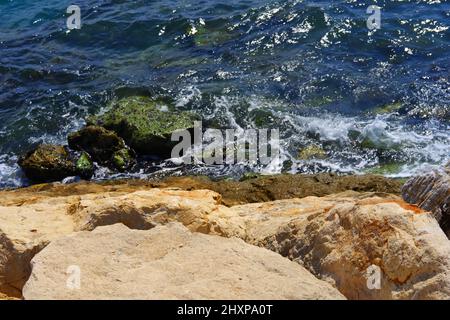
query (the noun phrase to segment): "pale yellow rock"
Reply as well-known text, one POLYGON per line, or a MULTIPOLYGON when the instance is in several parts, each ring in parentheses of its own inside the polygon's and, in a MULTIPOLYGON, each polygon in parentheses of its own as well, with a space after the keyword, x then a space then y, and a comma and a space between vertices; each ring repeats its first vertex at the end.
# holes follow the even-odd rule
POLYGON ((354 193, 348 193, 320 198, 313 197, 239 206, 231 208, 245 221, 247 232, 247 241, 267 248, 300 263, 318 277, 333 284, 349 299, 450 299, 450 243, 434 218, 429 214, 413 206, 407 204, 395 196, 379 197, 370 194, 362 195, 354 193), (368 278, 371 274, 367 269, 373 265, 380 267, 380 287, 368 284, 368 278))
POLYGON ((220 205, 220 195, 209 190, 186 191, 156 188, 143 191, 137 191, 128 193, 116 192, 89 193, 78 196, 69 196, 30 198, 17 203, 12 200, 10 206, 0 206, 0 291, 8 295, 21 297, 20 291, 30 272, 29 262, 34 255, 55 239, 73 232, 81 230, 92 230, 97 226, 114 224, 120 222, 134 229, 149 229, 158 224, 163 224, 173 221, 180 221, 194 231, 200 231, 205 233, 222 234, 222 229, 239 231, 235 223, 232 228, 228 225, 233 223, 233 214, 229 209, 220 205), (211 213, 221 218, 213 221, 208 221, 211 213))
POLYGON ((32 275, 23 290, 24 299, 345 299, 342 295, 328 283, 317 279, 301 266, 271 251, 250 245, 239 239, 231 239, 191 232, 179 223, 171 223, 165 226, 160 226, 148 231, 132 230, 121 224, 96 228, 93 232, 78 232, 54 241, 32 259, 32 275))
POLYGON ((20 296, 20 290, 30 274, 30 259, 52 241, 75 231, 90 231, 99 226, 121 223, 133 229, 149 229, 157 225, 177 221, 183 223, 189 230, 228 237, 238 237, 251 244, 267 248, 303 265, 316 276, 331 283, 350 299, 450 299, 450 260, 449 241, 431 215, 412 205, 408 205, 396 196, 376 193, 363 194, 351 192, 324 197, 310 197, 244 205, 229 208, 221 205, 220 194, 207 190, 185 191, 170 189, 125 190, 121 188, 104 190, 91 187, 92 192, 77 195, 45 196, 21 196, 20 192, 3 193, 0 210, 0 291, 10 296, 20 296), (367 284, 367 268, 373 264, 381 268, 381 289, 370 289, 367 284))

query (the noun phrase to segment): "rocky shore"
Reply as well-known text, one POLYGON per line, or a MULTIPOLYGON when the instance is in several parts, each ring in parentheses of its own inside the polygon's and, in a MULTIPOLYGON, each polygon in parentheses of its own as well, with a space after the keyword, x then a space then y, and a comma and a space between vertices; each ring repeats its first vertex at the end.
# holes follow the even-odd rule
MULTIPOLYGON (((175 111, 170 101, 161 98, 129 97, 111 103, 104 113, 86 119, 86 127, 67 136, 67 145, 40 144, 19 159, 19 164, 33 185, 22 189, 0 191, 0 298, 47 299, 450 299, 450 224, 449 169, 445 168, 405 182, 376 175, 342 175, 327 173, 313 175, 287 174, 268 176, 253 174, 243 175, 240 180, 227 179, 215 180, 205 176, 175 176, 149 180, 88 181, 100 166, 117 173, 135 170, 140 158, 147 156, 168 159, 172 148, 171 133, 178 130, 191 130, 196 116, 188 112, 175 111), (76 183, 60 183, 70 177, 86 180, 76 183)), ((327 157, 324 151, 315 147, 300 151, 300 158, 327 157)))
MULTIPOLYGON (((172 177, 157 181, 128 180, 99 183, 85 182, 70 184, 53 183, 0 192, 0 297, 32 299, 439 299, 450 299, 450 243, 438 222, 439 217, 401 199, 402 184, 398 181, 376 176, 337 176, 330 173, 310 176, 296 175, 263 176, 240 181, 212 181, 205 177, 172 177), (71 286, 72 270, 79 270, 79 279, 71 286)), ((406 198, 410 187, 415 185, 412 179, 402 187, 406 198)), ((441 217, 448 206, 438 206, 441 217)), ((432 194, 435 184, 427 190, 432 194)))

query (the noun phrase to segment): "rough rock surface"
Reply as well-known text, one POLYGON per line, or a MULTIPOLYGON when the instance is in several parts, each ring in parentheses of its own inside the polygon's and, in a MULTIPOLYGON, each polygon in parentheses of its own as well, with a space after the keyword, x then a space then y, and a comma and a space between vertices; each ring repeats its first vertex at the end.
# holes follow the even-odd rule
POLYGON ((227 225, 233 221, 233 216, 228 219, 224 215, 231 215, 228 208, 219 205, 220 196, 212 191, 195 191, 191 192, 171 190, 150 189, 146 191, 138 191, 130 193, 122 192, 89 193, 81 196, 42 197, 36 196, 29 196, 25 199, 13 200, 1 199, 7 203, 0 203, 0 291, 10 296, 20 296, 20 290, 30 273, 29 264, 31 258, 53 240, 78 230, 93 230, 96 226, 122 223, 134 229, 149 229, 158 224, 164 224, 168 222, 177 220, 188 226, 193 230, 220 234, 222 229, 231 228, 227 225), (225 218, 216 225, 208 224, 208 213, 216 212, 225 218))
POLYGON ((243 204, 295 198, 301 198, 309 196, 324 196, 350 190, 361 192, 380 192, 396 194, 400 194, 402 182, 376 175, 340 176, 329 174, 301 175, 288 175, 260 176, 251 175, 244 181, 223 180, 213 181, 205 176, 169 177, 157 181, 139 180, 117 180, 101 182, 81 182, 70 184, 41 184, 16 190, 0 191, 0 204, 17 203, 32 198, 78 195, 90 193, 113 192, 121 191, 125 193, 152 188, 177 188, 185 190, 212 190, 222 195, 222 204, 229 206, 243 204))
POLYGON ((426 174, 415 177, 406 182, 402 189, 402 196, 404 200, 410 203, 415 204, 427 211, 431 211, 440 224, 442 228, 450 239, 450 163, 445 169, 433 171, 426 174))
POLYGON ((302 264, 319 278, 332 282, 348 299, 450 299, 450 243, 432 216, 418 208, 407 204, 397 197, 369 194, 357 194, 352 192, 320 198, 313 197, 239 206, 230 208, 243 219, 248 242, 266 247, 302 264), (381 285, 379 290, 369 288, 367 284, 368 267, 372 265, 378 266, 381 270, 381 285))
POLYGON ((98 116, 92 117, 87 120, 88 124, 93 125, 98 125, 115 132, 126 141, 128 145, 140 154, 152 154, 166 156, 170 156, 170 153, 175 143, 171 141, 171 134, 177 130, 192 129, 198 117, 187 111, 177 112, 167 101, 157 100, 146 97, 135 96, 122 99, 112 104, 106 113, 98 116))
POLYGON ((238 237, 251 244, 265 247, 301 264, 318 277, 335 285, 349 299, 450 299, 450 250, 450 243, 434 218, 416 206, 407 204, 397 196, 383 193, 365 193, 349 192, 323 197, 310 197, 227 207, 222 205, 221 195, 209 190, 184 191, 177 189, 158 189, 129 182, 120 185, 76 184, 68 186, 43 185, 21 190, 0 192, 0 292, 20 297, 20 290, 30 273, 29 262, 33 256, 52 241, 75 231, 90 231, 99 226, 121 223, 133 229, 147 229, 172 222, 180 222, 192 231, 229 237, 238 237), (374 290, 367 288, 367 269, 371 264, 381 267, 381 290, 374 290))
POLYGON ((84 151, 90 155, 94 161, 113 169, 123 171, 131 167, 134 162, 134 157, 133 153, 126 145, 123 139, 119 137, 116 133, 99 126, 88 126, 78 131, 73 133, 68 136, 68 141, 69 147, 75 150, 84 151))
POLYGON ((27 177, 32 180, 38 182, 58 181, 68 176, 76 175, 76 169, 74 160, 71 158, 69 153, 64 146, 41 144, 20 158, 18 163, 24 171, 27 177))
POLYGON ((268 250, 249 245, 239 239, 230 239, 190 232, 180 224, 172 224, 155 228, 149 231, 131 230, 121 224, 98 228, 91 232, 79 232, 54 241, 36 256, 32 262, 32 274, 23 291, 24 299, 345 299, 342 295, 328 283, 319 280, 302 267, 268 250), (76 266, 80 272, 79 287, 72 285, 66 272, 70 266, 76 266))
POLYGON ((225 180, 213 181, 207 177, 198 176, 196 177, 170 177, 158 182, 151 183, 153 186, 161 188, 168 187, 178 187, 186 190, 203 189, 207 189, 212 190, 221 194, 225 205, 230 206, 241 204, 263 202, 285 199, 300 198, 311 196, 324 196, 350 190, 361 192, 381 192, 399 194, 402 183, 398 180, 391 179, 378 175, 353 175, 339 176, 334 174, 322 173, 324 174, 306 175, 298 175, 286 174, 270 176, 261 176, 241 181, 233 181, 225 180))

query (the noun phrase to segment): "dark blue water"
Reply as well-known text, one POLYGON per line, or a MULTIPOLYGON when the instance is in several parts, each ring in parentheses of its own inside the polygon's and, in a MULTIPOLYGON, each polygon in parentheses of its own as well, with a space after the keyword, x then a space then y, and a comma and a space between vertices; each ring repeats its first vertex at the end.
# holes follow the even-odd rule
POLYGON ((112 1, 77 0, 74 4, 63 1, 0 0, 0 187, 23 185, 22 175, 16 164, 17 156, 38 142, 64 143, 67 133, 82 127, 86 116, 100 111, 111 100, 125 95, 145 93, 172 97, 178 108, 193 110, 225 127, 273 127, 280 128, 284 158, 295 163, 290 172, 309 172, 332 171, 361 173, 380 168, 388 175, 407 176, 419 170, 448 162, 450 151, 450 2, 441 0, 391 1, 270 1, 266 0, 112 1), (81 6, 82 29, 68 32, 66 25, 66 9, 70 3, 81 6), (381 7, 381 29, 374 32, 368 31, 366 8, 373 3, 381 7), (310 145, 320 146, 327 154, 324 160, 296 160, 298 151, 310 145), (264 124, 256 119, 264 114, 264 124))

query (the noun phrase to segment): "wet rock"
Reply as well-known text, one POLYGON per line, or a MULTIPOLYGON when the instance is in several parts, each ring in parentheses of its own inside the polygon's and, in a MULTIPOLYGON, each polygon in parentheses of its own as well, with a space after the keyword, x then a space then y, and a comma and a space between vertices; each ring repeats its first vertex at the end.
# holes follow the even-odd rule
POLYGON ((226 180, 222 180, 214 181, 207 177, 203 176, 171 177, 166 178, 161 181, 150 182, 152 186, 163 188, 166 187, 175 187, 187 190, 204 189, 212 190, 221 194, 223 203, 228 206, 240 204, 259 202, 293 198, 302 198, 308 196, 323 196, 350 190, 361 192, 380 192, 396 194, 400 194, 402 183, 401 181, 384 177, 379 175, 346 175, 342 176, 326 173, 313 175, 287 174, 268 176, 257 176, 253 175, 251 179, 242 179, 242 181, 226 180))
POLYGON ((432 212, 446 234, 450 239, 450 165, 446 165, 448 167, 441 170, 437 170, 412 178, 406 182, 402 189, 402 196, 405 201, 417 205, 425 210, 432 212))
POLYGON ((18 163, 28 178, 36 182, 43 182, 58 181, 68 176, 72 176, 76 175, 76 167, 75 162, 70 155, 68 151, 64 146, 44 144, 42 144, 37 147, 26 154, 19 159, 18 163))
POLYGON ((126 145, 123 139, 119 137, 116 133, 99 126, 95 126, 88 126, 76 132, 69 135, 68 140, 69 147, 75 150, 81 150, 89 154, 93 160, 104 166, 121 171, 123 171, 131 167, 134 163, 134 154, 126 145))
POLYGON ((81 177, 85 179, 89 179, 93 176, 94 172, 94 165, 91 159, 90 155, 85 152, 82 152, 79 158, 76 163, 76 169, 80 176, 81 177))
POLYGON ((75 150, 85 151, 92 157, 94 161, 101 162, 105 162, 110 160, 113 153, 125 147, 125 143, 122 138, 118 137, 116 133, 99 126, 88 126, 78 131, 73 133, 68 136, 68 143, 69 147, 75 150))
POLYGON ((122 172, 126 170, 132 166, 135 162, 134 155, 132 151, 127 148, 123 148, 113 153, 112 158, 112 162, 115 168, 120 171, 122 172))
POLYGON ((303 160, 319 159, 323 159, 327 158, 327 155, 325 151, 319 146, 315 145, 311 145, 304 148, 299 152, 298 159, 303 160))
POLYGON ((109 109, 105 114, 89 118, 87 121, 89 125, 98 125, 115 132, 126 141, 129 146, 138 153, 146 155, 159 155, 163 157, 169 157, 173 147, 177 142, 171 142, 171 135, 174 131, 194 128, 194 122, 199 118, 189 112, 178 112, 167 102, 160 100, 155 100, 145 97, 128 97, 120 100, 112 104, 109 109))
POLYGON ((190 232, 180 224, 173 224, 157 227, 149 231, 131 230, 120 223, 110 226, 97 228, 92 232, 79 232, 54 241, 36 256, 32 261, 32 274, 23 291, 24 299, 345 299, 342 295, 328 283, 317 279, 302 267, 268 250, 247 244, 238 238, 230 239, 190 232), (72 265, 77 266, 82 272, 79 289, 69 290, 66 285, 67 278, 66 269, 72 265))

